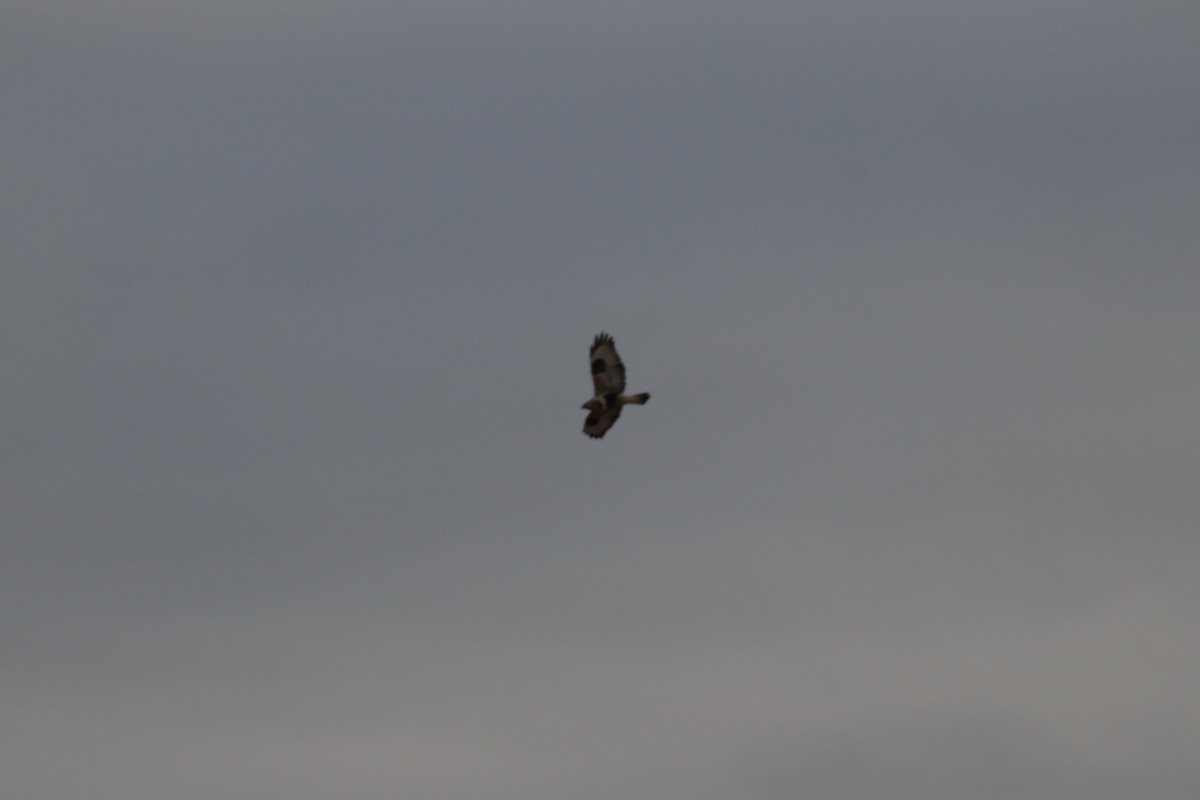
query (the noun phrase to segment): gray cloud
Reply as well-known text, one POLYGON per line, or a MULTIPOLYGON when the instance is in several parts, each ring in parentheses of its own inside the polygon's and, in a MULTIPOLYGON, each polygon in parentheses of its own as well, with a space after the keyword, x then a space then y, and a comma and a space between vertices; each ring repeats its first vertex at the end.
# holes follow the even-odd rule
POLYGON ((184 9, 132 3, 18 5, 0 43, 6 102, 0 200, 3 459, 0 488, 0 604, 5 610, 0 762, 13 797, 419 797, 440 798, 1113 797, 1190 798, 1196 795, 1197 568, 1196 271, 1198 16, 1185 4, 784 4, 367 4, 191 3, 184 9), (635 388, 655 395, 598 444, 581 436, 585 345, 600 328, 614 332, 635 388))

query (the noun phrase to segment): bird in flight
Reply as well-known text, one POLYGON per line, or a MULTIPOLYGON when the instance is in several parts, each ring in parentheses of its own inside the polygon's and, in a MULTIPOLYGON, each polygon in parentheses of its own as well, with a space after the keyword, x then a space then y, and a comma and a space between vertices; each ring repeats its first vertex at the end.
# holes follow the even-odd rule
POLYGON ((590 363, 595 395, 581 407, 589 412, 582 430, 588 437, 601 439, 618 418, 624 405, 631 404, 643 405, 650 399, 650 393, 631 395, 624 394, 626 382, 624 365, 617 352, 612 337, 603 331, 595 337, 590 349, 590 363))

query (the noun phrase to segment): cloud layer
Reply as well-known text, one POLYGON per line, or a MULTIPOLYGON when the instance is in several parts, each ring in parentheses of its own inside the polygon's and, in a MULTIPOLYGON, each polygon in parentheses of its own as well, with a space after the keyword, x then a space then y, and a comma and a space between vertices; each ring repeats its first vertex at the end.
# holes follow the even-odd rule
POLYGON ((0 43, 6 102, 0 197, 3 459, 0 487, 0 602, 5 610, 0 763, 13 797, 192 798, 722 798, 1194 798, 1199 787, 1197 453, 1200 132, 1198 14, 1185 4, 1053 3, 611 3, 257 3, 18 3, 0 43), (634 386, 655 396, 598 443, 581 436, 587 344, 601 328, 614 333, 634 386))

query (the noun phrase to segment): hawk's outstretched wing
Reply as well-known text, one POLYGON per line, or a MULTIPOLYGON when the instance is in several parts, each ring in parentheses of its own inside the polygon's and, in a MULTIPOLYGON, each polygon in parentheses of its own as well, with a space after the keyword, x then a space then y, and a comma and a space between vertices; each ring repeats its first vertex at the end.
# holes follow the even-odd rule
MULTIPOLYGON (((606 333, 601 333, 596 336, 590 350, 591 370, 595 396, 602 396, 614 393, 620 394, 624 391, 626 383, 624 366, 617 352, 612 338, 606 333)), ((619 407, 600 431, 601 433, 614 423, 619 412, 619 407)))
POLYGON ((621 413, 621 405, 617 404, 602 411, 590 411, 585 421, 583 432, 592 438, 601 438, 616 421, 621 413))

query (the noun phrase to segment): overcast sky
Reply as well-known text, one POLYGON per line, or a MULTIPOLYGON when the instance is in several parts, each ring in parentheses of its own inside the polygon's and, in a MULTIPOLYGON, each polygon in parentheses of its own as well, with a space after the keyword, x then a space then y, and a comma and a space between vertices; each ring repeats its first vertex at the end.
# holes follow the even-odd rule
POLYGON ((12 800, 383 800, 1027 800, 1195 800, 1200 784, 1200 6, 1186 0, 950 0, 763 2, 479 0, 238 0, 9 0, 0 27, 0 626, 0 787, 12 800), (613 333, 634 390, 653 393, 598 442, 582 435, 589 342, 600 329, 613 333))

